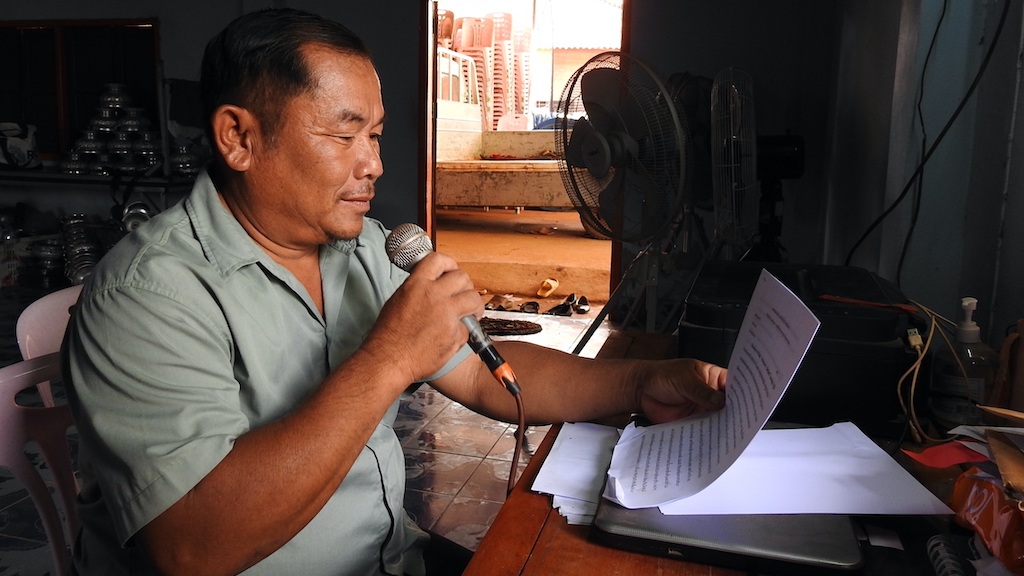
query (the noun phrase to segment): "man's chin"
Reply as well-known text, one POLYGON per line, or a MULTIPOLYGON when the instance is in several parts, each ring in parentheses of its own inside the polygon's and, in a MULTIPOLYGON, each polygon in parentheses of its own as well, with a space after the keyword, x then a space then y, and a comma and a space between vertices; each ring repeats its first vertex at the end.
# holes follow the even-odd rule
POLYGON ((330 230, 325 231, 331 242, 340 241, 353 240, 359 236, 363 227, 363 221, 361 217, 358 223, 353 223, 330 230))

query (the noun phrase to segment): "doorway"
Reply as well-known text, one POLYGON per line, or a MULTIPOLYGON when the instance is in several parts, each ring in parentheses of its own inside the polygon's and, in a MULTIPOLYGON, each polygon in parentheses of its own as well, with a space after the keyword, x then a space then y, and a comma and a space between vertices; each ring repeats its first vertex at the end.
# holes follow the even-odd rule
POLYGON ((572 294, 582 294, 601 304, 609 297, 612 242, 592 237, 584 229, 561 180, 554 152, 554 124, 562 89, 570 75, 595 54, 621 48, 622 0, 433 0, 437 13, 435 119, 433 127, 435 183, 432 210, 438 248, 455 256, 472 277, 479 291, 498 297, 510 295, 518 302, 536 300, 545 280, 555 280, 559 286, 546 298, 558 301, 572 294), (578 25, 585 13, 588 26, 578 25))

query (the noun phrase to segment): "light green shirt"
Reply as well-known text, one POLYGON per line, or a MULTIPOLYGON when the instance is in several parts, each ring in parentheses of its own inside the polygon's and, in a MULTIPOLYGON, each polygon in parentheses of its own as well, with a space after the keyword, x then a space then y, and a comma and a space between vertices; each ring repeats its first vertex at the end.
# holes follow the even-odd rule
MULTIPOLYGON (((225 457, 237 437, 293 411, 366 338, 382 306, 408 275, 390 263, 383 248, 387 230, 376 220, 366 219, 359 238, 320 247, 324 305, 323 318, 299 281, 257 246, 219 200, 214 185, 204 171, 188 198, 138 228, 114 247, 89 278, 67 332, 65 377, 80 436, 80 462, 83 484, 79 507, 83 530, 75 551, 75 564, 81 575, 151 574, 147 561, 131 540, 137 531, 183 496, 225 457)), ((244 574, 362 575, 379 573, 381 562, 391 574, 418 573, 425 535, 413 525, 403 510, 405 467, 401 447, 392 427, 398 407, 397 399, 372 435, 339 489, 316 517, 287 544, 244 574)), ((445 367, 442 374, 471 354, 466 346, 445 367)))

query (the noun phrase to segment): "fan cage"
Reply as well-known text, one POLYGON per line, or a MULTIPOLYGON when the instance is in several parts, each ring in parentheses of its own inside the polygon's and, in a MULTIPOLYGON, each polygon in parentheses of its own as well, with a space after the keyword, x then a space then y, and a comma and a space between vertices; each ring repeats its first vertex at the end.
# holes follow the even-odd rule
POLYGON ((756 170, 756 130, 754 122, 753 88, 751 79, 746 73, 731 68, 722 71, 715 79, 712 91, 712 106, 711 113, 713 193, 715 206, 716 238, 721 244, 742 245, 750 243, 758 230, 759 200, 756 170))
POLYGON ((643 244, 659 236, 680 212, 686 163, 685 131, 669 93, 654 73, 642 62, 621 52, 605 52, 593 57, 571 76, 563 91, 555 133, 555 146, 564 187, 585 224, 605 236, 625 242, 643 244), (611 68, 620 72, 619 81, 612 92, 618 95, 618 104, 614 109, 615 127, 610 139, 625 142, 628 150, 616 159, 605 175, 599 177, 585 167, 572 165, 566 158, 576 123, 590 120, 584 101, 581 83, 585 75, 600 68, 611 68))

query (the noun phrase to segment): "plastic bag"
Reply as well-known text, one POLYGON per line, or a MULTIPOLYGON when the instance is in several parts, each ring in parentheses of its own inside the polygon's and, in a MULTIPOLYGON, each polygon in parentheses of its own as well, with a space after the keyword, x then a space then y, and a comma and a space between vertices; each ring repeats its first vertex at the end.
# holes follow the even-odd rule
POLYGON ((960 475, 955 484, 950 503, 951 508, 956 512, 956 520, 961 525, 973 529, 994 557, 998 558, 1004 567, 1015 574, 1024 576, 1024 511, 1020 502, 1008 497, 1001 481, 981 472, 978 468, 973 467, 960 475))
POLYGON ((17 169, 37 168, 41 163, 38 151, 35 126, 10 122, 0 122, 0 168, 17 169))

